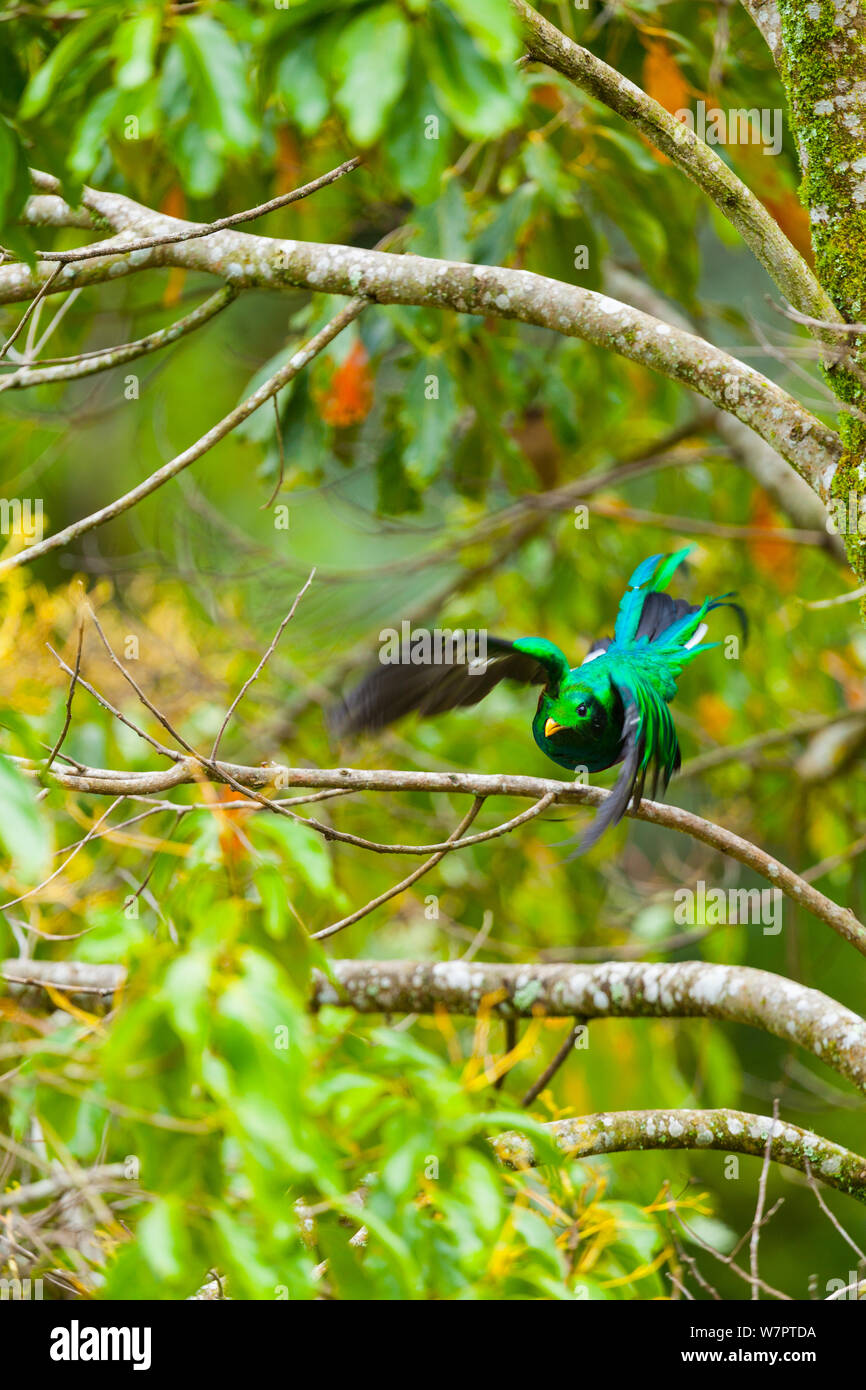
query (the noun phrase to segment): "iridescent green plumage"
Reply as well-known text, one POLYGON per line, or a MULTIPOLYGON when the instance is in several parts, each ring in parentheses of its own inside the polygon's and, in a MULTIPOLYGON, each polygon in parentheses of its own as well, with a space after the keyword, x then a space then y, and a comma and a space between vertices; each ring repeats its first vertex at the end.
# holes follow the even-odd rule
POLYGON ((571 668, 563 652, 546 638, 524 638, 513 642, 487 637, 488 654, 494 653, 481 673, 459 663, 379 666, 346 699, 332 721, 340 733, 379 728, 413 709, 427 715, 477 703, 502 679, 543 686, 532 727, 537 746, 560 767, 591 774, 622 762, 621 774, 581 845, 582 851, 594 844, 607 826, 620 820, 632 798, 638 804, 649 776, 654 795, 660 782, 663 790, 681 763, 678 739, 668 706, 677 693, 677 679, 684 665, 718 643, 702 643, 708 613, 728 605, 744 616, 729 594, 705 599, 699 606, 671 598, 664 591, 691 547, 668 556, 654 554, 635 569, 619 607, 613 636, 595 642, 579 667, 571 668))
POLYGON ((542 691, 532 728, 536 744, 558 765, 577 771, 596 772, 621 761, 624 770, 581 847, 587 849, 609 825, 620 819, 632 797, 638 803, 649 774, 654 795, 660 782, 663 790, 680 764, 679 744, 668 704, 677 694, 677 679, 684 665, 718 643, 701 643, 708 612, 729 604, 730 595, 706 599, 696 607, 662 592, 691 548, 687 547, 670 556, 654 555, 635 569, 619 608, 613 638, 595 643, 579 668, 571 669, 560 650, 538 639, 520 639, 513 647, 539 660, 549 672, 549 682, 542 691))

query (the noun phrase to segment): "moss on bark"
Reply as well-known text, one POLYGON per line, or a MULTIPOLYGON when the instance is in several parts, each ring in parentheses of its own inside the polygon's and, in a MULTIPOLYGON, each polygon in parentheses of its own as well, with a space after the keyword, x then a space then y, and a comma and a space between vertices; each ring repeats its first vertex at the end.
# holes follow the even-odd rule
MULTIPOLYGON (((781 68, 802 168, 801 196, 809 211, 816 268, 820 281, 847 322, 856 322, 866 316, 866 5, 860 0, 779 0, 782 40, 781 68)), ((866 340, 852 335, 850 351, 828 355, 825 373, 834 393, 849 409, 842 410, 839 430, 845 448, 829 490, 842 516, 848 517, 850 496, 856 497, 855 516, 862 516, 861 500, 866 496, 866 340)), ((851 565, 860 578, 866 581, 866 537, 843 526, 843 536, 851 565)))

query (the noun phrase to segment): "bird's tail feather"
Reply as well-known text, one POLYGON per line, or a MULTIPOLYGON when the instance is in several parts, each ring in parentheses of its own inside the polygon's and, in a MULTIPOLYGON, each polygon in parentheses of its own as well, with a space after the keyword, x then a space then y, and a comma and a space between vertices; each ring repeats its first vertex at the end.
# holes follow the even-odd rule
POLYGON ((694 640, 707 615, 716 608, 729 607, 737 613, 745 638, 748 632, 747 618, 741 606, 730 601, 734 596, 732 592, 708 598, 700 605, 693 605, 684 600, 674 600, 664 592, 673 576, 692 548, 685 547, 669 555, 654 555, 642 562, 631 575, 628 588, 619 606, 613 642, 622 649, 642 639, 677 653, 680 660, 689 660, 700 651, 709 649, 717 643, 703 644, 694 640), (683 656, 683 649, 688 649, 688 656, 683 656))

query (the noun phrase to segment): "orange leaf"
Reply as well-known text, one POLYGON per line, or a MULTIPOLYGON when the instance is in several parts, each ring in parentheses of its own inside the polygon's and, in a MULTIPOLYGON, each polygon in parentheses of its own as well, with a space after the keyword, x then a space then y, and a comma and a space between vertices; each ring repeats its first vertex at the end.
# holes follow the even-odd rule
POLYGON ((285 126, 277 130, 277 147, 275 165, 275 177, 274 196, 281 196, 295 189, 300 183, 299 177, 301 162, 298 146, 292 134, 285 126))
POLYGON ((696 708, 700 723, 705 731, 720 742, 725 740, 733 720, 733 714, 730 708, 723 698, 714 692, 707 692, 698 697, 696 708))
MULTIPOLYGON (((790 592, 796 583, 799 557, 797 547, 789 541, 770 537, 753 538, 749 543, 750 553, 757 569, 773 581, 776 587, 783 592, 790 592)), ((779 528, 779 518, 764 492, 756 492, 751 509, 750 524, 756 527, 765 528, 770 532, 779 528)))
POLYGON ((643 65, 643 85, 646 92, 672 114, 687 107, 690 87, 665 41, 661 39, 649 39, 646 44, 647 50, 643 65))
POLYGON ((373 394, 373 383, 367 352, 359 340, 353 346, 343 363, 334 371, 327 389, 319 398, 319 414, 326 423, 342 428, 356 424, 366 418, 372 406, 373 394))
POLYGON ((810 264, 813 259, 811 228, 807 211, 800 202, 796 192, 785 179, 782 170, 774 158, 765 154, 763 143, 727 145, 727 150, 738 171, 792 243, 810 264))

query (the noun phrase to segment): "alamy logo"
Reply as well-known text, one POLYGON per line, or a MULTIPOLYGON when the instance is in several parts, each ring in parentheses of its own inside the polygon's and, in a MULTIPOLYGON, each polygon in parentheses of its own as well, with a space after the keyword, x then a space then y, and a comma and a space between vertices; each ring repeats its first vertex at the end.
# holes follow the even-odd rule
POLYGON ((132 1361, 134 1370, 148 1370, 151 1365, 151 1327, 80 1327, 78 1320, 72 1320, 69 1327, 55 1327, 51 1333, 50 1358, 55 1361, 132 1361))
POLYGON ((674 113, 675 119, 710 146, 758 144, 763 145, 763 155, 778 155, 782 150, 783 130, 781 109, 733 109, 726 111, 720 108, 708 108, 705 101, 698 100, 696 113, 684 107, 674 113))
POLYGON ((383 629, 379 634, 380 648, 379 659, 382 664, 409 665, 442 665, 465 664, 470 674, 483 674, 487 664, 487 634, 485 630, 466 629, 413 629, 409 621, 404 619, 399 632, 394 628, 383 629))
POLYGON ((825 527, 829 533, 833 534, 866 536, 866 496, 851 489, 845 497, 832 498, 827 504, 828 516, 825 527))
POLYGON ((43 1300, 43 1281, 40 1277, 32 1281, 28 1278, 24 1279, 16 1278, 8 1279, 2 1278, 0 1282, 0 1301, 8 1300, 19 1301, 43 1300))
POLYGON ((20 534, 29 542, 41 542, 44 533, 43 518, 43 499, 19 498, 0 498, 0 534, 7 535, 20 534))
POLYGON ((762 925, 766 936, 780 933, 783 895, 780 889, 737 889, 707 888, 705 881, 699 880, 695 888, 681 888, 674 891, 674 922, 678 925, 704 925, 745 924, 762 925))

